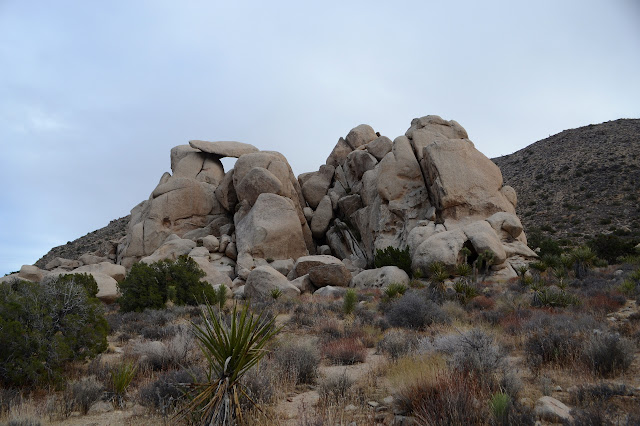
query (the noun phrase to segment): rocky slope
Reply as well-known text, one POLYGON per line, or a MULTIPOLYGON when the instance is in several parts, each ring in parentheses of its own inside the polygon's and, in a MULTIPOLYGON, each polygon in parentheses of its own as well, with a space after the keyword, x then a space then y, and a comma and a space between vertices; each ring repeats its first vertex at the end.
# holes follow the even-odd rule
POLYGON ((111 257, 115 261, 115 252, 119 240, 123 238, 126 234, 127 226, 130 220, 130 215, 113 220, 106 226, 97 230, 91 232, 82 237, 63 245, 53 248, 45 255, 34 264, 43 270, 47 264, 56 258, 62 258, 72 260, 77 260, 84 254, 89 253, 101 257, 111 257))
POLYGON ((640 119, 622 119, 568 130, 535 143, 510 155, 492 159, 501 169, 505 183, 513 187, 518 193, 517 212, 526 230, 538 228, 555 238, 568 238, 574 241, 583 241, 597 234, 614 232, 620 235, 640 236, 640 119))

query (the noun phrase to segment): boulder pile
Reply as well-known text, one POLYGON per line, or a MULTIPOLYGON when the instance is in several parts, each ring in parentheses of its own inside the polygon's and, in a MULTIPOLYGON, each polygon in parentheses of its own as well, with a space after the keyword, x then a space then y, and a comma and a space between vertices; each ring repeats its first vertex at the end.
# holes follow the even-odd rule
MULTIPOLYGON (((268 294, 276 289, 288 296, 309 292, 320 294, 340 294, 345 287, 384 287, 393 282, 408 283, 409 276, 397 266, 373 269, 376 251, 392 247, 410 252, 412 269, 428 273, 429 265, 435 262, 451 267, 465 261, 471 262, 481 255, 492 259, 490 272, 495 280, 516 277, 515 268, 537 256, 529 247, 521 223, 515 213, 517 198, 513 188, 504 185, 499 168, 475 148, 464 128, 454 121, 447 121, 437 116, 426 116, 412 121, 406 133, 392 141, 367 125, 359 125, 338 141, 324 164, 316 171, 295 176, 286 158, 276 151, 262 151, 252 145, 232 141, 214 142, 194 140, 171 149, 171 174, 165 173, 148 199, 133 208, 126 236, 119 243, 116 262, 128 270, 137 261, 152 262, 185 254, 195 259, 207 275, 205 279, 213 285, 224 284, 233 288, 235 296, 268 294), (233 169, 225 171, 221 161, 225 157, 238 158, 233 169)), ((60 259, 51 267, 73 269, 82 267, 60 259)))

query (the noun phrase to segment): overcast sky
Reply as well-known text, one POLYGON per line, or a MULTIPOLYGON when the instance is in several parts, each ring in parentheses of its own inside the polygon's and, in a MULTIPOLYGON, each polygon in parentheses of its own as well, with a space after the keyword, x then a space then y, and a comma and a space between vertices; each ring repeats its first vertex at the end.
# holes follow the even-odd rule
POLYGON ((404 133, 413 118, 433 114, 462 123, 479 150, 491 157, 508 154, 565 129, 621 118, 640 118, 640 2, 636 0, 470 1, 320 1, 128 1, 0 0, 0 276, 34 262, 51 248, 77 238, 123 216, 153 190, 163 172, 170 170, 169 149, 192 139, 241 141, 286 155, 296 174, 318 170, 339 138, 363 122, 392 139, 404 133))

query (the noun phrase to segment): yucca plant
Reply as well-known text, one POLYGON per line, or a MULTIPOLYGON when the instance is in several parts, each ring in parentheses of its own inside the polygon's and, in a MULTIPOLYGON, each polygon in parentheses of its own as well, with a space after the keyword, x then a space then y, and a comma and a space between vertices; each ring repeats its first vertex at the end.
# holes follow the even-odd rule
POLYGON ((526 265, 521 265, 515 268, 515 270, 518 275, 520 284, 523 286, 526 286, 525 280, 526 274, 529 270, 529 269, 528 265, 524 264, 526 265))
POLYGON ((273 288, 270 293, 270 297, 274 300, 275 300, 279 299, 282 295, 283 293, 281 289, 279 288, 273 288))
POLYGON ((471 275, 472 273, 472 266, 467 263, 462 263, 455 266, 455 275, 461 276, 462 277, 466 277, 471 275))
POLYGON ((391 300, 397 297, 402 295, 406 292, 407 288, 405 285, 398 283, 391 283, 388 287, 384 289, 384 296, 386 300, 391 300))
POLYGON ((595 253, 587 246, 575 248, 571 253, 571 259, 573 263, 574 272, 577 279, 584 278, 593 265, 596 258, 595 253))
POLYGON ((176 415, 179 420, 191 416, 200 424, 211 425, 235 425, 242 422, 241 397, 245 397, 251 404, 256 405, 246 391, 240 379, 267 353, 266 346, 279 331, 275 324, 275 318, 267 319, 263 312, 257 315, 251 312, 247 304, 239 310, 236 302, 233 307, 229 326, 222 318, 222 313, 216 312, 208 302, 202 312, 202 325, 192 324, 199 346, 207 360, 208 368, 205 382, 189 385, 191 402, 176 415))
POLYGON ((466 305, 469 301, 478 295, 478 292, 476 288, 468 283, 466 280, 459 280, 454 283, 454 289, 456 293, 456 296, 462 305, 466 305))

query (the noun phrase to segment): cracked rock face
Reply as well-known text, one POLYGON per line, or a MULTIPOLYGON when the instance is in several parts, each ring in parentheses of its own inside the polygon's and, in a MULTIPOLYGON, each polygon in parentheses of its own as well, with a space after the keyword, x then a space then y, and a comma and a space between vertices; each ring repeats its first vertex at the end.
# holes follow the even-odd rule
MULTIPOLYGON (((410 250, 413 268, 426 270, 429 264, 437 261, 453 267, 467 258, 482 254, 492 259, 492 268, 505 276, 514 273, 511 265, 536 256, 526 245, 526 237, 515 211, 517 197, 512 187, 504 186, 500 169, 475 148, 461 124, 434 115, 412 120, 407 133, 392 140, 375 132, 371 126, 360 124, 339 140, 320 170, 295 177, 286 158, 276 151, 261 151, 252 145, 236 142, 211 142, 194 140, 171 149, 171 174, 165 173, 149 198, 133 208, 126 238, 119 245, 117 262, 129 268, 135 261, 161 258, 177 240, 199 241, 204 247, 189 252, 215 277, 220 258, 230 260, 222 266, 231 279, 247 280, 254 269, 277 262, 294 262, 320 251, 340 263, 325 268, 333 274, 330 279, 316 271, 313 280, 324 285, 345 285, 349 275, 372 267, 376 250, 391 247, 410 250), (238 158, 234 168, 225 172, 220 160, 223 156, 238 158)), ((255 280, 249 280, 249 293, 254 292, 255 280)), ((294 280, 300 274, 290 274, 294 280)))

